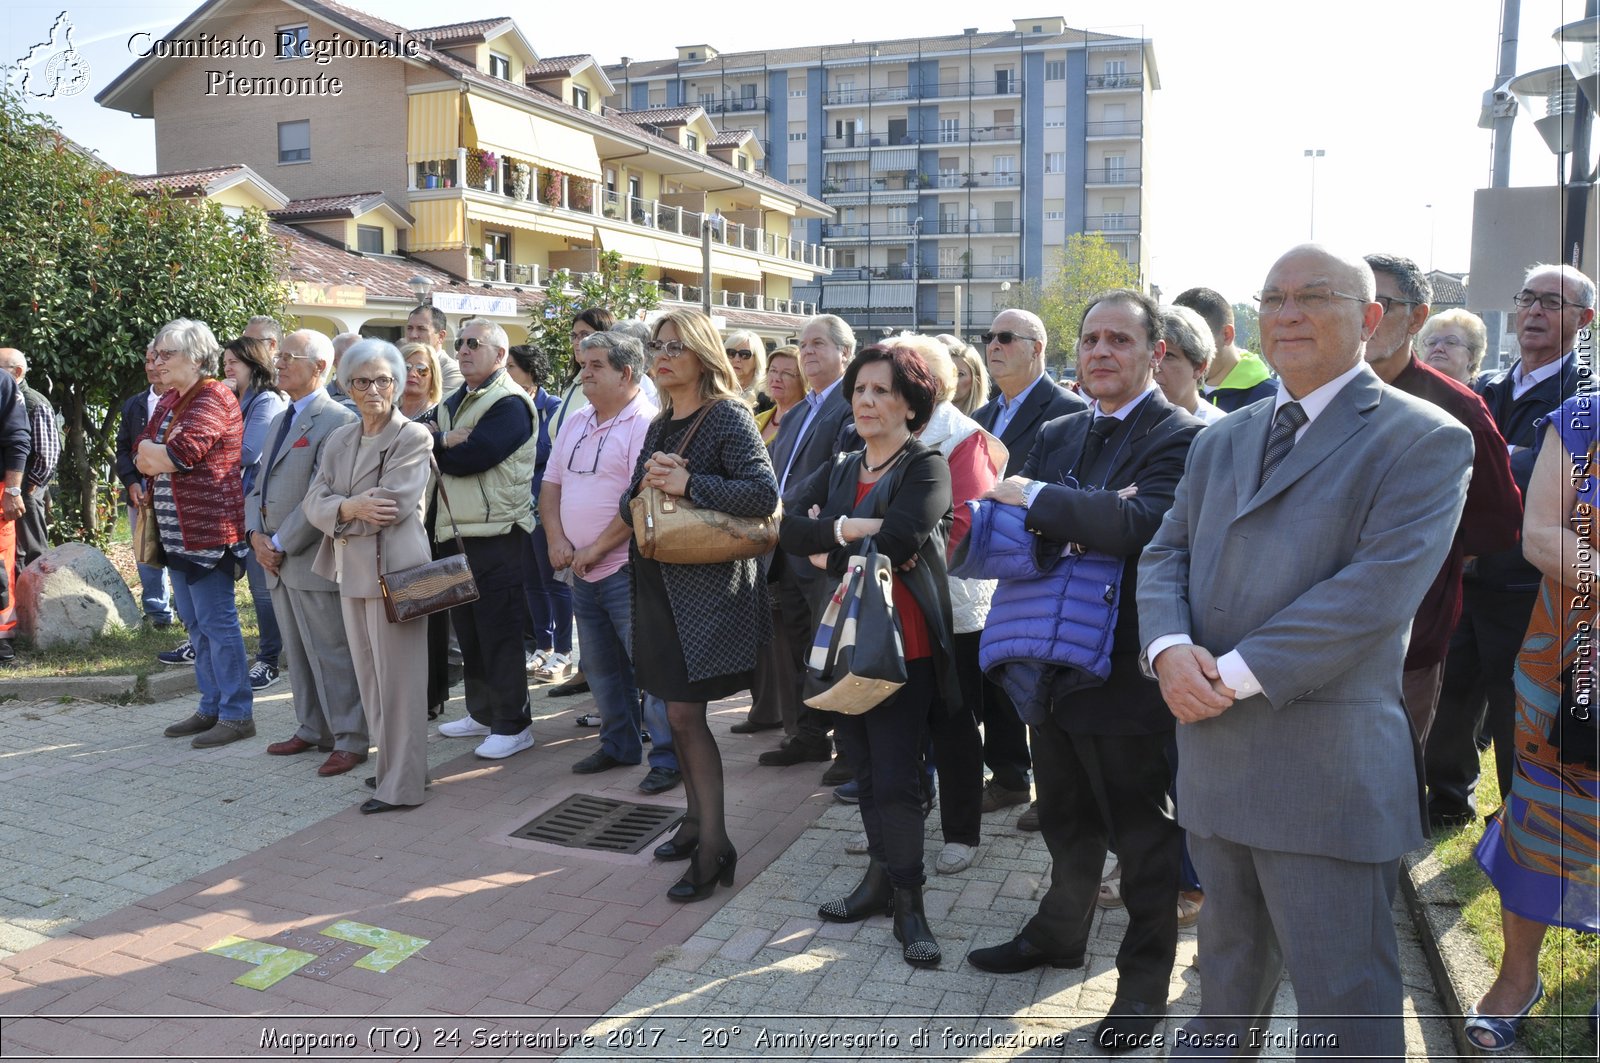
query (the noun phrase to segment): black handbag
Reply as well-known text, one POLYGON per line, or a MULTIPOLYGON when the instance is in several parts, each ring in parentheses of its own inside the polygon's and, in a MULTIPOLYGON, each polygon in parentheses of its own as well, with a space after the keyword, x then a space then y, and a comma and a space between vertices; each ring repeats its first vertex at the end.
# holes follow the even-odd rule
MULTIPOLYGON (((388 620, 393 623, 404 623, 477 600, 480 595, 469 565, 438 466, 430 453, 430 464, 438 485, 438 491, 450 520, 457 549, 456 554, 385 575, 382 563, 382 528, 376 536, 376 553, 380 587, 388 620)), ((379 480, 382 476, 382 463, 380 459, 379 480)))

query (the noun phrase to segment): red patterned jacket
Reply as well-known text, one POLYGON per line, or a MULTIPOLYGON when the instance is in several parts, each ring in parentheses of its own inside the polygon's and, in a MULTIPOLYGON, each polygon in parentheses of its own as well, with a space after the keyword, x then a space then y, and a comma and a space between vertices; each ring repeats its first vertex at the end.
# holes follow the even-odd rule
MULTIPOLYGON (((243 425, 238 403, 230 389, 214 379, 203 379, 190 391, 195 395, 174 422, 165 440, 169 456, 180 471, 172 476, 172 487, 185 549, 224 548, 245 539, 244 507, 240 466, 243 425)), ((170 389, 159 401, 141 438, 155 440, 157 430, 182 397, 170 389)))

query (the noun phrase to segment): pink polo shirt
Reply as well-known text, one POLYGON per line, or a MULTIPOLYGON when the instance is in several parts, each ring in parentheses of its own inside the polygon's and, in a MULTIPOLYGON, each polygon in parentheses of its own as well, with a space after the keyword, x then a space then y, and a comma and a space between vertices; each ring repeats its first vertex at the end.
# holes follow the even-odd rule
MULTIPOLYGON (((592 405, 572 412, 558 431, 545 472, 544 483, 561 486, 560 520, 565 534, 576 550, 594 543, 613 518, 619 517, 621 498, 628 487, 651 420, 659 413, 658 407, 641 392, 615 417, 600 422, 592 405)), ((613 574, 628 562, 628 546, 625 541, 591 569, 587 581, 596 582, 613 574)))

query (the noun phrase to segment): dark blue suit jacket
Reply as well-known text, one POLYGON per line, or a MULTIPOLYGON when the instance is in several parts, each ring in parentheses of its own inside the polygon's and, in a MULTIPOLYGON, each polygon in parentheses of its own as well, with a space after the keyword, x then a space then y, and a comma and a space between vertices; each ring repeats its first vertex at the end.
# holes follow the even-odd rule
POLYGON ((1028 456, 1040 428, 1053 419, 1088 409, 1088 404, 1083 398, 1056 384, 1046 376, 1033 387, 1007 426, 1004 433, 994 433, 994 426, 1000 414, 999 398, 992 400, 974 412, 973 419, 985 429, 998 436, 1009 452, 1005 476, 1017 475, 1028 456))

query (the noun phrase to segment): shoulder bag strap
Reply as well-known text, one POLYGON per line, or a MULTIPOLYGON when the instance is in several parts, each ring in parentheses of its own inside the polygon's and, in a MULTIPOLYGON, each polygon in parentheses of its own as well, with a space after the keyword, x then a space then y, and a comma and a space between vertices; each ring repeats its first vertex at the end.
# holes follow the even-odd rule
POLYGON ((686 457, 689 444, 698 429, 716 403, 712 402, 703 406, 696 416, 684 437, 678 444, 678 454, 686 457))
MULTIPOLYGON (((430 450, 429 457, 430 467, 434 476, 436 489, 444 505, 452 526, 452 530, 458 552, 465 554, 464 544, 449 504, 447 492, 443 484, 443 476, 430 450)), ((383 575, 382 556, 382 535, 383 529, 379 528, 375 538, 376 561, 379 577, 383 575)), ((381 482, 387 451, 379 458, 379 481, 381 482)))

